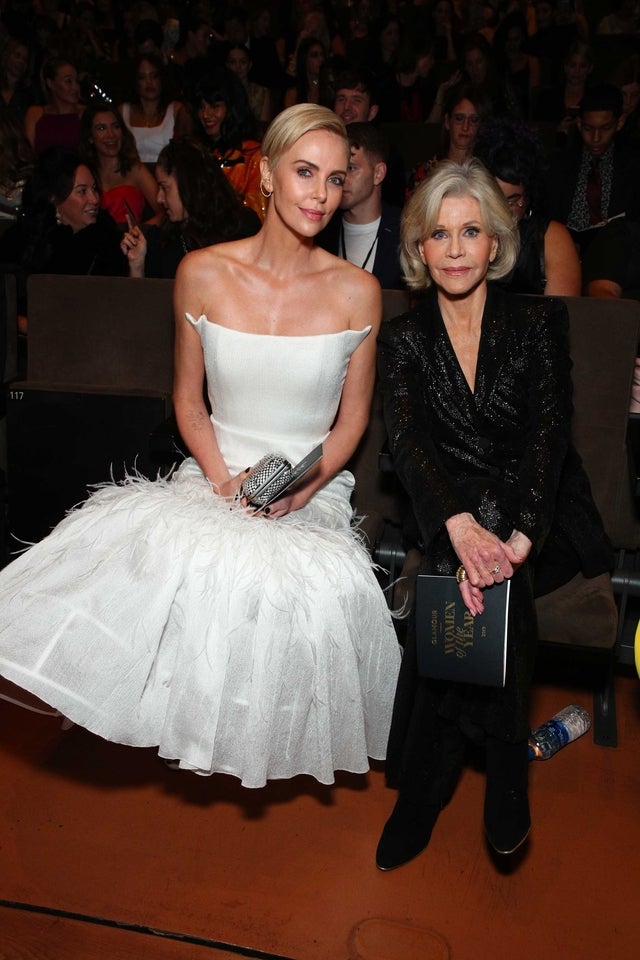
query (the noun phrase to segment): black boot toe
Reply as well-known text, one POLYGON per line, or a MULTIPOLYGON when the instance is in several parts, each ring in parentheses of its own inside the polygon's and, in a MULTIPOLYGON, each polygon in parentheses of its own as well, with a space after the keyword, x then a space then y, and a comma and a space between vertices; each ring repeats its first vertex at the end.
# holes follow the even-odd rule
POLYGON ((399 797, 394 809, 383 830, 376 852, 376 866, 383 871, 388 871, 403 865, 418 856, 428 845, 432 831, 440 811, 440 807, 430 804, 418 803, 399 797))
POLYGON ((527 794, 516 790, 507 790, 491 796, 491 791, 488 792, 485 807, 485 829, 488 841, 497 853, 507 855, 515 852, 527 838, 531 827, 531 820, 527 794))

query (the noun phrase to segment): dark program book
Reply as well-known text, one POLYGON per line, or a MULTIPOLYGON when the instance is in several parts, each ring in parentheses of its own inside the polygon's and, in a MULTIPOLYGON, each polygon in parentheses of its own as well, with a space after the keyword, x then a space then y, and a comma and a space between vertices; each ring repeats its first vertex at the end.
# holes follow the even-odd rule
POLYGON ((465 606, 455 577, 420 574, 417 579, 416 616, 418 670, 421 676, 487 686, 504 687, 506 667, 507 628, 510 588, 510 581, 506 580, 484 590, 484 614, 472 616, 465 606))

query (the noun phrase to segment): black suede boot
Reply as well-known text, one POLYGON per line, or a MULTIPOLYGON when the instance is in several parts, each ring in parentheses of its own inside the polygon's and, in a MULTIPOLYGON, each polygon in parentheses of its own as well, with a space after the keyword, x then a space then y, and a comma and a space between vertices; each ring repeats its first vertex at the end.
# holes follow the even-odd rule
POLYGON ((528 799, 528 745, 526 740, 515 743, 509 743, 493 737, 487 737, 486 745, 487 759, 487 775, 484 810, 484 821, 487 838, 494 850, 501 854, 511 854, 524 842, 530 830, 531 822, 528 799))
POLYGON ((412 860, 426 848, 441 808, 440 804, 428 803, 422 798, 401 792, 391 814, 385 825, 376 852, 376 865, 380 870, 387 871, 394 869, 412 860))
POLYGON ((429 743, 425 737, 426 748, 421 757, 413 757, 408 769, 404 771, 398 799, 381 835, 376 854, 376 863, 379 869, 386 871, 396 868, 412 860, 426 848, 440 812, 449 800, 456 786, 464 758, 465 739, 456 726, 435 717, 429 743))

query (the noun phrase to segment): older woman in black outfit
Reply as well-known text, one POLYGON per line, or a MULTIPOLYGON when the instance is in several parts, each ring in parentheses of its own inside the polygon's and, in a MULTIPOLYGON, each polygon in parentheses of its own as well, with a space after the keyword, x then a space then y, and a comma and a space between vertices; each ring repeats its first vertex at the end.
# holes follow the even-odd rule
POLYGON ((425 849, 440 810, 454 790, 467 737, 486 748, 485 828, 490 845, 499 853, 511 853, 525 840, 530 828, 527 783, 528 696, 536 645, 533 576, 545 539, 557 545, 564 562, 547 577, 546 590, 572 577, 579 568, 591 576, 609 568, 609 552, 584 472, 570 442, 571 390, 566 308, 560 301, 510 296, 487 282, 508 275, 517 257, 517 240, 509 207, 495 182, 478 160, 459 165, 448 160, 436 166, 408 202, 403 216, 401 254, 406 281, 413 290, 429 290, 424 303, 387 325, 380 337, 380 364, 389 437, 397 472, 412 501, 424 552, 423 572, 460 576, 462 597, 472 615, 483 611, 483 589, 512 577, 505 689, 421 679, 417 675, 414 631, 410 630, 398 687, 388 753, 387 779, 399 787, 399 797, 378 845, 377 864, 383 870, 400 866, 425 849))

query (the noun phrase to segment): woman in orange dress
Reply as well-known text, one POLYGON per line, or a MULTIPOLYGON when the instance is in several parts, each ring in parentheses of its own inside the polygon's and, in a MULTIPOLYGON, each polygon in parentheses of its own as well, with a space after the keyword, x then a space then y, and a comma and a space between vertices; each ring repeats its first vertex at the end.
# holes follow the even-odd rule
POLYGON ((226 68, 221 67, 200 81, 195 92, 193 110, 197 117, 196 135, 202 139, 218 161, 225 175, 245 205, 254 210, 263 221, 267 207, 267 200, 260 188, 260 142, 255 138, 253 118, 246 93, 238 77, 226 68))

